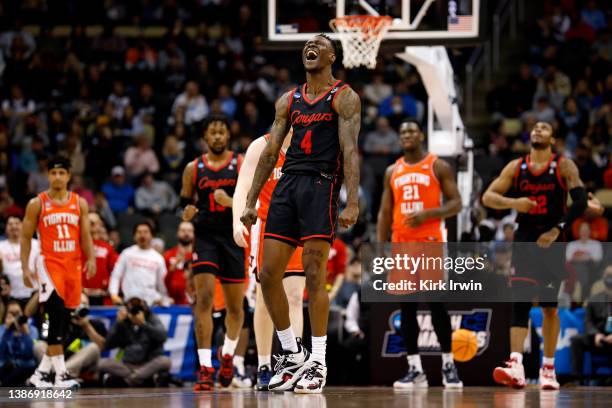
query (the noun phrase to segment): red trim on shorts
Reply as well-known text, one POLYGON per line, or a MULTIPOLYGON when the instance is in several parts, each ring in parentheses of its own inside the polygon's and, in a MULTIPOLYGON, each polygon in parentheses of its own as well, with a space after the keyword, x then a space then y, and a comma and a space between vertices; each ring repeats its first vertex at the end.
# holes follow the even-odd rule
POLYGON ((219 265, 213 262, 205 261, 200 261, 202 262, 197 262, 193 264, 192 263, 192 267, 195 267, 205 265, 209 265, 215 267, 216 269, 220 269, 219 265))
POLYGON ((222 277, 218 277, 218 278, 222 283, 225 281, 227 281, 227 283, 241 283, 245 281, 246 280, 245 278, 237 279, 228 278, 222 277))
POLYGON ((307 94, 306 89, 307 83, 304 83, 304 84, 302 88, 302 94, 304 98, 305 102, 309 103, 308 104, 312 105, 318 102, 323 98, 335 87, 341 82, 341 80, 337 80, 334 84, 321 95, 314 100, 313 101, 309 100, 307 94))
POLYGON ((336 98, 338 94, 340 94, 342 90, 350 86, 348 84, 344 84, 338 89, 332 98, 331 103, 332 109, 333 109, 335 98, 336 98))
POLYGON ((205 155, 202 155, 202 160, 206 167, 207 168, 212 171, 217 172, 225 168, 229 164, 232 159, 234 155, 233 151, 230 151, 229 157, 227 158, 225 162, 224 162, 216 168, 211 166, 206 159, 205 155))
MULTIPOLYGON (((289 119, 290 115, 290 111, 293 101, 296 90, 297 92, 298 87, 296 87, 291 91, 289 98, 287 110, 287 116, 289 119)), ((267 138, 266 140, 268 140, 267 138)))
POLYGON ((316 234, 303 237, 299 240, 303 241, 314 238, 325 238, 330 239, 333 237, 333 233, 326 235, 320 234, 316 234))
POLYGON ((513 281, 519 281, 528 282, 539 286, 539 282, 536 280, 531 278, 523 277, 511 277, 510 280, 513 281))
POLYGON ((267 237, 274 238, 272 239, 277 239, 283 241, 288 241, 296 244, 299 245, 299 241, 292 238, 277 234, 271 233, 264 233, 264 239, 267 237))

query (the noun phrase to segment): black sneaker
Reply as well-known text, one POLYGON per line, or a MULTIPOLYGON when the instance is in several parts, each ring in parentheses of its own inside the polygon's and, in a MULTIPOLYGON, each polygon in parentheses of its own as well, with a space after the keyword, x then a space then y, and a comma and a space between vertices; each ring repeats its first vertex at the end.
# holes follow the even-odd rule
POLYGON ((419 389, 428 388, 428 382, 426 376, 422 371, 418 371, 415 366, 409 366, 407 373, 404 377, 394 382, 393 387, 396 389, 419 389))
POLYGON ((258 370, 257 377, 257 382, 254 388, 258 391, 268 391, 268 387, 273 374, 269 367, 265 365, 258 370))
POLYGON ((449 389, 456 388, 462 388, 463 384, 458 375, 456 367, 453 363, 447 363, 443 365, 442 371, 442 375, 443 383, 444 387, 449 389))
POLYGON ((306 368, 305 364, 309 354, 307 350, 303 347, 299 338, 297 339, 298 349, 296 353, 285 351, 281 354, 276 356, 276 363, 274 367, 274 374, 269 382, 268 389, 271 391, 285 391, 293 389, 296 383, 301 377, 306 368))

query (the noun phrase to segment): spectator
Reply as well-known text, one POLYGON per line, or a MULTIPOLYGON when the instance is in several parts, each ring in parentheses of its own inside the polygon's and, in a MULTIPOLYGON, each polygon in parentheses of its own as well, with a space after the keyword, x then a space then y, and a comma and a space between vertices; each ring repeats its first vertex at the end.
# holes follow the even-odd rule
POLYGON ((165 283, 168 291, 168 295, 173 299, 175 305, 186 305, 191 303, 187 296, 188 269, 186 266, 192 259, 194 236, 194 226, 189 222, 182 222, 179 226, 177 233, 178 242, 177 246, 168 250, 164 253, 165 264, 168 272, 165 279, 165 283))
POLYGON ((49 187, 49 183, 47 173, 47 166, 48 158, 45 154, 37 156, 37 169, 29 174, 27 183, 28 187, 28 193, 32 195, 36 195, 42 192, 47 190, 49 187))
POLYGON ((95 202, 94 197, 94 192, 85 185, 83 177, 80 175, 76 175, 72 174, 71 177, 71 182, 70 180, 71 185, 70 190, 77 194, 81 197, 87 201, 88 206, 93 207, 95 202))
POLYGON ((329 252, 327 266, 327 281, 326 286, 331 303, 334 299, 343 283, 347 265, 347 245, 340 239, 335 239, 333 242, 329 252))
POLYGON ((10 98, 3 101, 2 106, 2 112, 8 123, 9 133, 13 134, 19 126, 23 126, 26 118, 34 113, 36 106, 34 101, 25 97, 21 87, 18 85, 11 85, 10 98))
POLYGON ((367 83, 364 87, 364 95, 367 101, 371 103, 376 106, 380 105, 382 102, 384 100, 391 96, 392 92, 392 87, 388 84, 384 83, 384 78, 382 74, 377 73, 373 75, 372 81, 367 83))
POLYGON ((185 86, 185 91, 176 97, 172 107, 172 112, 177 122, 185 123, 188 127, 189 126, 202 121, 209 114, 209 108, 205 97, 200 93, 198 84, 190 80, 185 86), (179 111, 182 112, 183 118, 176 118, 179 111))
POLYGON ((157 216, 163 212, 167 212, 173 210, 177 204, 177 195, 170 185, 164 181, 156 181, 151 173, 146 173, 142 179, 141 186, 137 188, 135 195, 135 205, 137 209, 145 214, 157 216))
POLYGON ((118 255, 112 246, 107 242, 103 240, 103 232, 104 224, 99 214, 91 211, 88 216, 90 224, 90 230, 93 242, 96 259, 96 273, 92 278, 88 278, 84 271, 82 275, 82 283, 83 291, 87 296, 91 305, 98 306, 111 304, 108 289, 110 276, 118 257, 118 255))
MULTIPOLYGON (((81 295, 81 304, 75 311, 70 314, 67 330, 63 340, 66 370, 74 377, 80 377, 83 372, 95 372, 105 344, 105 337, 107 333, 106 327, 102 321, 98 319, 91 319, 88 317, 89 311, 89 304, 88 297, 84 294, 81 295)), ((34 348, 34 352, 39 360, 45 354, 48 346, 45 341, 38 341, 34 348)))
POLYGON ((170 370, 171 359, 163 354, 163 346, 166 339, 166 330, 157 316, 150 310, 145 301, 136 297, 132 297, 118 310, 116 322, 111 328, 105 340, 105 347, 109 350, 116 348, 123 348, 123 355, 120 362, 113 358, 104 358, 99 362, 98 369, 104 376, 104 385, 126 384, 130 386, 141 386, 145 381, 158 379, 159 375, 170 370))
POLYGON ((164 281, 167 272, 164 259, 159 253, 152 248, 151 243, 153 236, 153 229, 150 224, 142 222, 135 225, 133 234, 136 244, 125 249, 119 256, 111 275, 109 290, 113 303, 118 304, 122 303, 119 293, 120 289, 126 299, 137 297, 144 300, 149 305, 157 304, 168 305, 171 300, 167 296, 167 292, 164 281))
POLYGON ((361 276, 361 260, 357 257, 353 257, 346 269, 346 276, 337 294, 334 299, 333 304, 345 309, 354 293, 360 290, 361 276))
POLYGON ((23 314, 22 308, 16 300, 8 301, 6 317, 4 320, 4 324, 0 326, 0 383, 3 387, 12 386, 23 386, 26 379, 32 375, 36 368, 36 360, 34 354, 34 341, 37 337, 37 333, 36 329, 28 324, 28 320, 23 314))
POLYGON ((222 113, 226 115, 228 118, 232 119, 236 113, 237 109, 237 103, 235 99, 231 94, 231 90, 229 86, 224 84, 219 87, 218 95, 218 99, 221 105, 221 109, 222 113))
POLYGON ((379 115, 381 116, 388 117, 392 127, 394 128, 399 128, 401 121, 408 117, 417 117, 417 105, 416 100, 408 91, 408 85, 403 81, 396 85, 395 93, 382 101, 379 107, 379 115))
POLYGON ((135 178, 140 176, 147 172, 152 173, 157 173, 160 168, 159 162, 155 153, 146 135, 140 135, 135 138, 135 146, 129 147, 125 153, 124 162, 127 173, 130 177, 135 178))
POLYGON ((534 104, 534 109, 530 111, 524 113, 522 116, 523 121, 526 121, 527 115, 532 114, 537 122, 546 122, 551 123, 555 118, 555 110, 550 106, 550 102, 546 96, 540 96, 534 104))
POLYGON ((587 145, 580 143, 575 151, 575 162, 578 168, 581 180, 584 182, 585 186, 588 190, 595 190, 601 183, 602 173, 593 160, 591 150, 587 145))
POLYGON ((0 176, 0 221, 6 220, 9 216, 15 216, 21 219, 24 214, 23 208, 16 204, 14 200, 11 196, 7 188, 5 180, 0 176))
POLYGON ((161 156, 161 171, 164 180, 171 184, 175 190, 179 190, 183 171, 187 161, 185 153, 184 143, 179 141, 179 139, 174 135, 170 135, 165 138, 161 156))
POLYGON ((115 166, 111 171, 111 180, 102 186, 102 191, 108 201, 110 209, 116 214, 121 214, 127 212, 130 208, 134 198, 134 188, 125 181, 125 170, 120 166, 115 166))
POLYGON ((240 121, 241 127, 252 139, 262 134, 266 133, 269 124, 266 119, 262 117, 259 110, 254 102, 250 101, 245 104, 244 113, 240 121))
MULTIPOLYGON (((20 218, 11 215, 7 220, 5 230, 7 239, 0 241, 0 273, 7 276, 11 288, 10 297, 18 300, 21 306, 24 307, 26 303, 30 298, 34 290, 25 286, 23 282, 23 273, 20 255, 20 241, 22 226, 22 222, 20 218)), ((31 243, 30 265, 33 270, 35 260, 39 254, 39 244, 37 240, 33 239, 31 243)))
POLYGON ((606 20, 605 16, 603 12, 597 8, 597 2, 594 0, 589 0, 586 4, 586 8, 582 10, 581 14, 583 21, 597 31, 603 30, 606 26, 606 20))
POLYGON ((612 331, 610 327, 610 310, 612 310, 612 266, 608 266, 604 272, 603 278, 605 285, 605 290, 595 294, 588 299, 584 320, 585 334, 574 336, 571 340, 572 368, 574 376, 579 379, 583 378, 584 358, 584 353, 588 351, 594 354, 612 356, 612 331))
POLYGON ((601 242, 590 239, 590 228, 588 223, 582 222, 579 228, 579 239, 568 244, 566 248, 566 260, 574 271, 577 279, 580 283, 581 287, 582 300, 587 297, 590 291, 592 284, 596 278, 595 274, 598 269, 597 267, 603 257, 603 251, 601 242))

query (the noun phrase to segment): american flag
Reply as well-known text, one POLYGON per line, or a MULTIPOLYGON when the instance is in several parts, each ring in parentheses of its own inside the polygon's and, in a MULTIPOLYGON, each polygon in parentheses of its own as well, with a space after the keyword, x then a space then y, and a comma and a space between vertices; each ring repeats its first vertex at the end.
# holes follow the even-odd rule
POLYGON ((459 32, 472 31, 473 25, 473 15, 460 15, 462 16, 449 17, 448 22, 448 32, 459 32))

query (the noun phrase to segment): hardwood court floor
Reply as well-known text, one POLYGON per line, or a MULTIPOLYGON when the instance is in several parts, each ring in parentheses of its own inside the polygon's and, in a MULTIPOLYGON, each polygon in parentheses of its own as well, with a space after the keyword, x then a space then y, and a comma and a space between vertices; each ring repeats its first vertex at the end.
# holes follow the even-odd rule
POLYGON ((258 393, 248 390, 221 390, 211 393, 201 393, 195 394, 187 388, 145 389, 83 389, 72 394, 72 398, 63 400, 26 400, 10 399, 7 388, 0 388, 0 407, 33 407, 40 408, 81 407, 92 408, 105 407, 172 408, 183 407, 206 408, 239 408, 243 407, 272 408, 331 408, 342 407, 381 408, 460 407, 464 408, 489 407, 508 407, 512 408, 535 407, 549 408, 558 407, 612 407, 612 388, 592 387, 565 388, 559 391, 541 391, 533 386, 523 390, 515 390, 493 387, 467 387, 457 392, 434 387, 424 390, 397 392, 389 387, 327 387, 323 395, 298 395, 291 393, 258 393))

